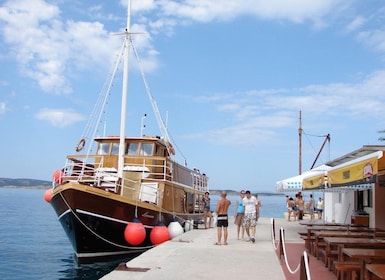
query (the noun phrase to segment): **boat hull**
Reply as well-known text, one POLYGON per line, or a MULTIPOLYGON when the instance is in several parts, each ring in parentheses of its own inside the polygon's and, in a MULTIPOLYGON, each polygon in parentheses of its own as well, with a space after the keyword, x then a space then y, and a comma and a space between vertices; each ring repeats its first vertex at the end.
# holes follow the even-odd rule
POLYGON ((122 255, 130 255, 134 256, 154 247, 150 240, 150 233, 153 226, 157 225, 159 221, 167 225, 176 218, 183 225, 184 220, 193 220, 197 222, 201 219, 201 214, 177 214, 160 212, 152 205, 148 203, 134 203, 123 199, 120 195, 111 193, 91 187, 87 187, 74 184, 67 186, 60 186, 56 188, 51 199, 51 204, 58 216, 60 222, 75 251, 77 258, 79 262, 92 262, 96 260, 109 258, 122 257, 122 255), (146 230, 146 236, 144 241, 140 245, 134 246, 129 244, 125 239, 124 232, 128 223, 132 221, 135 217, 139 218, 146 230))

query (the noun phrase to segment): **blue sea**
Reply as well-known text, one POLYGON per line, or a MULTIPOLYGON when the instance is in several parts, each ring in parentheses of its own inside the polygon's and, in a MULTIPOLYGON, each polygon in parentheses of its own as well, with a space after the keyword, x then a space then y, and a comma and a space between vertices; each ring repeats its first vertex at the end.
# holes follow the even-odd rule
MULTIPOLYGON (((119 260, 112 262, 89 264, 78 264, 70 244, 62 228, 52 207, 43 198, 45 190, 33 189, 16 189, 0 188, 0 279, 50 279, 98 279, 116 268, 119 263, 127 260, 119 260)), ((262 202, 261 217, 282 218, 286 209, 285 196, 263 196, 258 196, 262 202)), ((230 215, 234 213, 235 202, 240 197, 228 196, 232 203, 230 215)), ((211 208, 214 209, 219 196, 211 196, 212 201, 211 208)))

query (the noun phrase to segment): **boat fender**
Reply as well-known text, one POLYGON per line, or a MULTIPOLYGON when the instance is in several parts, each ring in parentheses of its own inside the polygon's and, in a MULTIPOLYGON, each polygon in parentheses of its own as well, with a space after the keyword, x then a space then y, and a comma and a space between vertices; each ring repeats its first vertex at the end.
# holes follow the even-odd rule
POLYGON ((50 203, 53 191, 53 189, 51 188, 49 189, 47 189, 44 194, 44 200, 48 203, 50 203))
POLYGON ((158 223, 157 225, 152 228, 150 235, 150 240, 152 244, 157 245, 169 240, 170 240, 170 235, 167 227, 162 223, 158 223))
POLYGON ((213 225, 216 226, 217 225, 218 217, 217 213, 215 212, 212 213, 213 219, 213 225))
POLYGON ((59 169, 58 169, 54 171, 52 176, 53 178, 53 182, 56 184, 62 184, 62 178, 64 175, 63 171, 59 169))
POLYGON ((187 220, 185 221, 184 230, 185 232, 189 231, 193 229, 193 225, 194 221, 192 220, 187 220))
POLYGON ((84 147, 86 142, 84 138, 82 138, 78 143, 76 147, 76 152, 80 152, 84 147))
POLYGON ((124 234, 125 240, 130 244, 135 246, 140 244, 145 240, 146 236, 146 231, 143 224, 141 222, 138 218, 134 218, 132 222, 128 223, 125 229, 124 234))
POLYGON ((182 234, 183 232, 184 234, 184 230, 180 224, 180 223, 176 221, 172 221, 168 226, 168 230, 170 234, 171 239, 172 239, 177 236, 182 234))

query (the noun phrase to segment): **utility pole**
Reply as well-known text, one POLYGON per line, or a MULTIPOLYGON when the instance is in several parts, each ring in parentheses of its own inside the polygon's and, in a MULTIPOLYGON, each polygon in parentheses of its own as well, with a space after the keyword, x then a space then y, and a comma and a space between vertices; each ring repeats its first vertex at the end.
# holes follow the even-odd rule
POLYGON ((299 114, 299 127, 298 131, 299 139, 299 175, 303 174, 302 173, 302 114, 300 109, 299 114))

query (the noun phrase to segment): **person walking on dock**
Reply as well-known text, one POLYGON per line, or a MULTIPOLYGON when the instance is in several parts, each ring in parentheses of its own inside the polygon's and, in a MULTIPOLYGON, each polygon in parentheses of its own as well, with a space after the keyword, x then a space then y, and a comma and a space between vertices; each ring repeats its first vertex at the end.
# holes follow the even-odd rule
POLYGON ((243 203, 245 208, 244 223, 243 223, 246 233, 248 236, 248 241, 255 243, 255 235, 256 219, 256 215, 258 204, 258 202, 254 195, 252 197, 250 191, 246 191, 246 196, 243 200, 243 203))
POLYGON ((218 239, 215 245, 222 245, 221 241, 222 239, 222 232, 223 230, 224 245, 227 245, 228 233, 228 210, 231 203, 231 201, 226 198, 227 194, 224 190, 221 194, 221 199, 217 202, 216 212, 218 216, 217 219, 217 237, 218 239))

